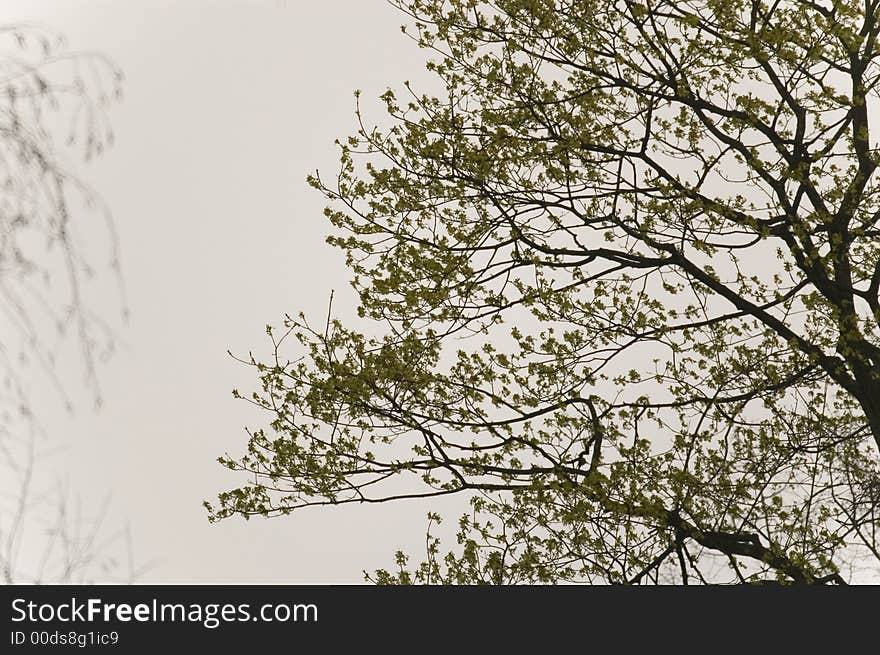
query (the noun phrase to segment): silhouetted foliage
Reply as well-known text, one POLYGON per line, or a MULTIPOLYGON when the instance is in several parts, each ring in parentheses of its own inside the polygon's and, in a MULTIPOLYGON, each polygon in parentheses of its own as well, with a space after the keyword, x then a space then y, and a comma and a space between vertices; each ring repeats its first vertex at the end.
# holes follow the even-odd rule
POLYGON ((434 98, 407 86, 383 95, 391 128, 363 127, 341 145, 341 167, 337 176, 310 180, 329 199, 330 242, 346 251, 366 328, 375 338, 333 319, 315 328, 303 316, 286 318, 283 330, 269 330, 277 356, 256 362, 263 388, 250 398, 273 415, 269 427, 251 432, 246 455, 220 462, 249 476, 246 485, 221 495, 211 517, 286 514, 301 507, 465 494, 473 508, 460 519, 459 545, 446 553, 429 533, 427 559, 414 568, 398 553, 399 570, 369 576, 379 582, 827 583, 877 574, 880 489, 880 195, 877 182, 878 144, 869 119, 878 117, 878 0, 577 0, 396 0, 411 20, 410 35, 435 56, 428 68, 444 82, 447 93, 434 98))

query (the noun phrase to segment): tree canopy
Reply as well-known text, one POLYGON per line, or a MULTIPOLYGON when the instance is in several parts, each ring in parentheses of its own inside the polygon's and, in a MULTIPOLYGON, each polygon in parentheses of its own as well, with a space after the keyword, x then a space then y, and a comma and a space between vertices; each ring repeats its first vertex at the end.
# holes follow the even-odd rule
POLYGON ((309 179, 329 200, 330 242, 344 250, 360 300, 358 326, 327 317, 326 324, 288 315, 282 329, 268 329, 276 355, 267 362, 251 358, 262 385, 249 399, 272 415, 267 427, 251 431, 245 455, 220 459, 230 469, 247 472, 247 482, 207 504, 212 518, 285 514, 302 507, 464 494, 472 505, 459 521, 458 544, 448 547, 431 537, 424 561, 414 566, 399 552, 397 570, 373 573, 378 582, 840 583, 876 574, 880 565, 877 514, 880 504, 880 195, 876 172, 880 156, 870 120, 878 116, 880 0, 393 0, 408 17, 407 33, 433 56, 427 67, 446 87, 435 97, 409 85, 382 95, 390 126, 374 128, 360 116, 358 133, 342 142, 339 174, 309 179))

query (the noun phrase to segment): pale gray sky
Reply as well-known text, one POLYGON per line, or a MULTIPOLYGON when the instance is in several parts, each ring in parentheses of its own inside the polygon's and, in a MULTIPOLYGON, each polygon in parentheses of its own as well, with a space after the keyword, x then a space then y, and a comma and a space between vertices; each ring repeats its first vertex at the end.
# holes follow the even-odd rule
MULTIPOLYGON (((225 354, 266 348, 265 323, 279 323, 284 313, 301 310, 322 317, 331 287, 336 289, 335 307, 340 316, 354 309, 341 254, 324 244, 323 199, 303 182, 306 174, 316 168, 335 173, 336 151, 332 141, 354 130, 353 89, 361 88, 368 115, 381 120, 381 105, 374 99, 386 86, 424 77, 419 49, 399 32, 404 18, 381 0, 325 0, 321 2, 171 0, 4 0, 0 22, 34 21, 66 34, 71 49, 103 50, 126 72, 125 99, 110 111, 117 143, 101 160, 78 169, 109 203, 119 232, 131 320, 118 331, 118 351, 99 371, 106 406, 97 414, 82 397, 71 419, 57 401, 46 397, 42 417, 52 439, 65 446, 64 456, 53 459, 58 473, 93 507, 112 490, 111 521, 129 520, 138 562, 155 561, 141 582, 361 582, 361 569, 391 565, 396 546, 418 551, 423 542, 426 506, 416 504, 306 512, 277 520, 232 520, 209 526, 201 502, 240 481, 214 461, 222 452, 240 453, 245 444, 244 425, 259 426, 264 416, 230 394, 233 388, 252 389, 257 378, 225 354)), ((109 295, 100 310, 110 316, 118 314, 118 298, 109 295)))

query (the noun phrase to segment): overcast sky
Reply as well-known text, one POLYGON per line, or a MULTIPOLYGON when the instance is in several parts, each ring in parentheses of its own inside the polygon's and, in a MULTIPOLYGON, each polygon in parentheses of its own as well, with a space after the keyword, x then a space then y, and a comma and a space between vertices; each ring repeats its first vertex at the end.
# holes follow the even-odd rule
MULTIPOLYGON (((419 49, 399 31, 404 18, 382 0, 324 0, 320 2, 171 0, 3 0, 2 22, 40 22, 66 35, 71 49, 103 50, 126 72, 125 99, 110 111, 117 143, 101 160, 78 168, 112 208, 121 242, 123 272, 131 315, 128 325, 117 329, 117 352, 99 371, 105 406, 97 413, 81 397, 73 418, 52 398, 40 409, 52 439, 66 447, 54 468, 90 508, 112 491, 110 523, 130 522, 137 563, 153 563, 140 582, 361 582, 363 569, 390 565, 397 546, 417 551, 423 543, 426 507, 417 504, 310 511, 282 519, 208 523, 201 503, 241 481, 214 461, 226 451, 238 455, 246 445, 245 426, 262 426, 264 415, 231 395, 232 388, 251 389, 257 381, 252 371, 226 355, 266 349, 265 325, 299 310, 323 317, 331 287, 336 289, 335 310, 343 317, 354 309, 341 254, 324 244, 323 198, 304 183, 305 174, 315 169, 336 172, 335 139, 354 131, 354 89, 362 89, 367 115, 381 120, 381 104, 374 98, 388 86, 424 77, 419 49)), ((119 313, 118 298, 110 293, 98 309, 111 318, 119 313)))

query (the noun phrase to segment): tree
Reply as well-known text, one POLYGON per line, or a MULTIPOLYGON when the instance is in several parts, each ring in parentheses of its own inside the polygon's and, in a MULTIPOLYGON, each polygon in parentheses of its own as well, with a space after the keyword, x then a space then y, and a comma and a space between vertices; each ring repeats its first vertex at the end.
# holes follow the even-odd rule
POLYGON ((90 282, 100 268, 88 246, 101 233, 86 222, 86 216, 96 214, 106 234, 110 255, 107 267, 119 280, 118 244, 109 212, 97 194, 77 175, 65 156, 70 147, 77 147, 87 160, 101 153, 114 139, 105 114, 110 103, 121 96, 122 72, 101 53, 69 51, 63 38, 46 28, 27 24, 0 25, 0 294, 2 309, 0 316, 0 480, 0 578, 4 582, 68 582, 88 580, 97 572, 105 578, 114 564, 110 542, 116 538, 102 530, 103 510, 90 517, 61 485, 45 479, 47 435, 39 416, 54 397, 72 408, 72 397, 65 392, 65 368, 83 372, 84 385, 98 404, 100 400, 95 364, 109 353, 113 342, 111 331, 93 309, 90 282), (58 132, 67 132, 66 148, 59 143, 58 132))
POLYGON ((435 57, 427 67, 446 84, 443 96, 388 91, 382 97, 392 124, 387 130, 361 125, 356 135, 341 143, 341 169, 334 179, 310 178, 330 201, 331 243, 345 250, 365 327, 361 332, 332 318, 315 328, 303 316, 286 318, 282 333, 268 328, 276 353, 267 363, 250 358, 262 381, 250 400, 271 413, 269 428, 251 431, 246 455, 220 458, 228 468, 249 473, 249 483, 220 495, 210 517, 286 514, 301 507, 465 494, 473 507, 459 522, 458 545, 445 554, 430 532, 426 560, 412 570, 399 552, 399 571, 371 575, 378 582, 841 583, 877 573, 880 496, 880 199, 877 140, 870 119, 878 115, 880 3, 876 0, 494 0, 395 0, 412 21, 411 36, 435 57), (300 344, 292 361, 282 346, 293 338, 300 344))

